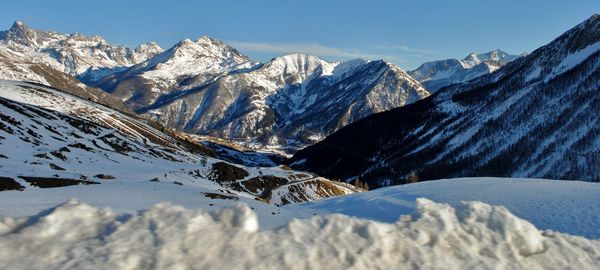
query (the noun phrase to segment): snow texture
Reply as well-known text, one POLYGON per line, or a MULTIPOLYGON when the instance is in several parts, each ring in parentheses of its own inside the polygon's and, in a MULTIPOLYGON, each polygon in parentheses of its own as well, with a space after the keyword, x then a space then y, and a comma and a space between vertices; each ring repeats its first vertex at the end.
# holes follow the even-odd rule
POLYGON ((456 208, 424 199, 417 199, 418 215, 401 217, 396 223, 388 224, 340 215, 320 216, 305 220, 294 220, 282 228, 272 231, 260 231, 255 213, 248 207, 242 205, 209 213, 166 204, 159 204, 146 211, 131 215, 120 215, 108 209, 96 208, 74 200, 26 219, 3 218, 0 224, 0 264, 9 269, 221 269, 483 269, 594 269, 600 262, 600 242, 548 231, 540 231, 530 223, 514 216, 506 208, 492 206, 479 202, 467 202, 456 208))
POLYGON ((461 206, 461 201, 480 201, 494 205, 502 205, 516 215, 529 221, 541 229, 548 229, 600 240, 600 230, 598 226, 600 222, 600 184, 596 183, 573 181, 560 181, 535 179, 487 178, 462 178, 440 180, 383 188, 368 192, 323 200, 293 206, 285 207, 287 209, 309 209, 320 212, 338 213, 385 222, 393 222, 402 215, 412 213, 415 208, 414 200, 420 196, 439 202, 447 203, 455 207, 461 206))

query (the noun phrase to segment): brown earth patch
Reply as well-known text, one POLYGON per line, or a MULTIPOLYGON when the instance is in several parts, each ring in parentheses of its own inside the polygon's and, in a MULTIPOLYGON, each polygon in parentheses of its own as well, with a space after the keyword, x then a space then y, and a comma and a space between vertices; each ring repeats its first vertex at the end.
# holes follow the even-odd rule
POLYGON ((262 176, 252 178, 239 183, 247 190, 253 193, 257 193, 260 189, 262 193, 258 196, 264 198, 270 196, 270 194, 272 189, 290 182, 287 179, 270 175, 262 176))
POLYGON ((51 169, 56 170, 64 171, 65 169, 55 164, 51 163, 50 162, 49 166, 51 169))
POLYGON ((209 179, 222 183, 233 182, 237 180, 240 180, 250 175, 246 170, 245 170, 236 166, 234 166, 224 162, 217 162, 212 165, 212 169, 208 176, 209 179))
POLYGON ((228 195, 215 193, 206 192, 202 192, 203 195, 209 198, 214 199, 221 199, 225 200, 225 199, 229 200, 233 200, 235 201, 239 200, 239 198, 235 196, 228 195))
POLYGON ((111 175, 107 174, 98 174, 94 176, 96 178, 106 180, 110 180, 115 179, 115 177, 111 175))
POLYGON ((99 182, 79 180, 74 179, 60 178, 37 177, 19 176, 19 177, 27 182, 33 186, 44 188, 51 188, 68 186, 75 185, 81 185, 100 184, 99 182))
POLYGON ((0 191, 16 190, 21 191, 25 189, 25 187, 18 183, 18 182, 11 178, 5 177, 0 177, 0 191))

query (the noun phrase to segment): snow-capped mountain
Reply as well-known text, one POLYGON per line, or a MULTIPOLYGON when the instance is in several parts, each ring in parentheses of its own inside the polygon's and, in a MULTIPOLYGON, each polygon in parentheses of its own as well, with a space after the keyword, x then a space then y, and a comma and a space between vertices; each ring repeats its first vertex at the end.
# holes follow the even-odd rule
POLYGON ((233 48, 215 39, 205 36, 193 41, 187 38, 176 44, 171 48, 145 61, 131 67, 123 71, 99 78, 81 77, 82 81, 101 88, 110 93, 121 98, 131 109, 138 110, 155 102, 157 98, 172 92, 191 88, 211 82, 217 78, 235 70, 249 68, 256 64, 251 62, 248 57, 243 55, 233 48))
POLYGON ((181 95, 176 93, 177 99, 172 101, 168 99, 149 106, 144 112, 160 122, 187 132, 227 138, 240 143, 261 148, 265 146, 292 152, 299 148, 315 142, 345 125, 373 113, 390 109, 416 101, 428 95, 421 85, 404 72, 392 64, 381 61, 370 61, 355 60, 347 63, 329 63, 314 56, 299 54, 278 57, 247 72, 233 74, 221 78, 210 84, 181 95))
POLYGON ((32 81, 60 88, 71 88, 75 85, 88 90, 78 92, 99 94, 89 87, 98 87, 120 100, 102 103, 120 107, 122 102, 129 108, 168 126, 190 133, 228 139, 254 149, 266 147, 274 151, 291 152, 318 141, 343 126, 373 113, 387 110, 411 103, 429 95, 425 89, 405 72, 393 64, 382 61, 353 60, 342 63, 325 61, 310 55, 294 54, 277 57, 265 63, 254 62, 223 42, 207 36, 194 40, 185 39, 164 52, 156 43, 144 44, 133 50, 123 46, 112 46, 99 36, 86 37, 80 34, 67 35, 49 31, 33 30, 21 22, 17 22, 8 30, 0 33, 0 53, 5 55, 0 74, 3 79, 32 81), (75 76, 86 85, 75 83, 69 75, 75 76), (66 79, 47 79, 45 73, 66 79), (31 68, 33 64, 41 68, 31 68))
POLYGON ((368 117, 344 128, 317 144, 298 152, 291 161, 294 168, 305 169, 334 179, 350 179, 358 177, 363 181, 368 181, 371 187, 403 183, 412 181, 462 176, 491 176, 534 177, 560 179, 600 180, 600 124, 600 67, 600 15, 595 15, 529 55, 510 62, 495 72, 467 82, 446 87, 430 97, 410 105, 368 117))
POLYGON ((46 85, 61 89, 76 96, 109 106, 124 112, 132 112, 129 108, 123 105, 122 101, 98 88, 91 87, 84 84, 74 77, 65 73, 59 71, 42 63, 33 62, 26 54, 13 51, 4 47, 0 46, 0 79, 8 80, 25 81, 46 85))
MULTIPOLYGON (((167 129, 155 123, 137 118, 49 87, 24 82, 0 81, 0 190, 25 190, 24 194, 38 194, 45 191, 40 189, 82 185, 97 198, 119 194, 126 196, 173 196, 177 198, 178 192, 191 192, 206 199, 258 200, 276 205, 280 205, 352 193, 359 190, 349 185, 342 185, 317 176, 280 167, 249 167, 223 162, 213 150, 199 144, 186 134, 167 129), (159 192, 167 184, 165 193, 159 192)), ((47 193, 66 199, 78 190, 66 189, 59 194, 47 193)))
POLYGON ((511 55, 498 49, 486 53, 480 54, 472 53, 463 59, 450 59, 427 62, 423 64, 416 69, 409 72, 411 76, 423 84, 426 89, 432 93, 445 86, 456 83, 464 82, 495 71, 509 62, 523 56, 511 55))
POLYGON ((73 76, 83 75, 89 78, 99 77, 143 61, 163 51, 156 43, 143 44, 134 49, 123 46, 115 46, 110 44, 100 36, 85 36, 79 33, 65 34, 49 31, 32 29, 20 21, 16 21, 9 30, 0 32, 0 46, 21 54, 31 62, 47 65, 57 70, 73 76))
POLYGON ((325 61, 313 56, 301 54, 292 54, 278 57, 261 64, 254 63, 231 47, 211 38, 204 37, 196 41, 183 41, 163 53, 120 74, 102 79, 97 85, 123 99, 139 113, 147 116, 165 125, 190 133, 225 138, 247 146, 293 152, 299 148, 315 142, 345 125, 373 113, 391 109, 416 101, 429 95, 420 84, 395 65, 382 61, 367 61, 358 59, 342 63, 325 61), (173 68, 186 66, 189 61, 198 62, 191 69, 173 68), (196 48, 183 51, 181 55, 176 54, 182 46, 196 48))

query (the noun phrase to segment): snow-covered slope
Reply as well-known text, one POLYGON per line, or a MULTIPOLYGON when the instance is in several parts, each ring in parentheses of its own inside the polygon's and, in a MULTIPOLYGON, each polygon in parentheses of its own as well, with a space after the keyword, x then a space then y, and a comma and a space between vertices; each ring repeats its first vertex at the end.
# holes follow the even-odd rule
POLYGON ((196 143, 189 136, 160 126, 51 88, 29 83, 0 81, 0 165, 1 189, 24 190, 15 195, 35 200, 47 200, 58 203, 78 194, 87 194, 86 198, 100 202, 112 200, 118 195, 131 199, 133 205, 147 205, 167 200, 181 199, 205 205, 210 199, 255 200, 277 204, 293 203, 355 192, 355 188, 309 174, 278 167, 247 167, 235 165, 221 161, 212 150, 196 143), (295 200, 281 201, 280 188, 294 186, 298 188, 286 189, 295 200), (193 197, 178 197, 178 190, 193 197), (321 185, 304 185, 305 182, 315 182, 321 185), (277 190, 277 196, 271 200, 273 190, 277 190), (161 189, 166 185, 167 192, 163 194, 161 189))
POLYGON ((120 100, 98 88, 91 87, 84 84, 74 77, 65 73, 59 71, 42 63, 34 62, 25 54, 13 51, 4 47, 0 46, 0 79, 20 81, 26 81, 50 86, 64 90, 81 98, 91 100, 125 112, 131 112, 129 108, 125 106, 120 100))
POLYGON ((577 181, 565 181, 537 179, 491 178, 461 178, 430 181, 384 188, 362 193, 285 207, 289 210, 308 210, 321 213, 339 213, 356 217, 385 222, 395 222, 400 216, 413 213, 417 209, 415 199, 423 197, 441 203, 446 203, 459 209, 465 201, 478 201, 492 205, 497 205, 505 207, 517 216, 530 222, 540 229, 557 231, 582 236, 593 239, 600 239, 600 231, 597 226, 600 222, 600 183, 593 183, 577 181))
MULTIPOLYGON (((395 65, 382 61, 354 60, 342 63, 331 63, 310 55, 293 54, 275 58, 266 63, 256 65, 241 58, 234 49, 210 38, 202 38, 199 42, 204 43, 209 41, 220 45, 226 57, 219 58, 218 67, 202 68, 193 72, 200 74, 193 76, 182 75, 180 82, 157 91, 150 90, 158 84, 140 78, 150 76, 145 72, 135 76, 135 80, 118 83, 113 93, 127 101, 136 111, 165 125, 190 133, 225 138, 249 147, 291 152, 319 140, 343 126, 373 113, 391 109, 416 101, 429 95, 420 84, 395 65), (201 71, 215 69, 216 73, 201 71)), ((198 54, 190 53, 185 59, 196 57, 202 59, 204 53, 198 54)), ((176 66, 177 59, 170 58, 166 62, 176 66)), ((158 62, 159 55, 147 62, 158 62)), ((164 65, 157 65, 157 71, 163 69, 164 65)), ((112 92, 103 84, 97 85, 112 92)))
POLYGON ((354 218, 342 215, 319 216, 308 219, 292 221, 273 231, 261 231, 257 209, 253 210, 247 206, 239 206, 210 213, 168 204, 159 204, 145 211, 124 215, 109 209, 103 209, 72 201, 27 218, 1 218, 0 223, 0 265, 13 269, 83 268, 88 269, 106 268, 119 269, 365 269, 597 269, 600 253, 600 241, 587 239, 550 231, 540 231, 532 224, 513 215, 504 207, 491 206, 480 202, 469 202, 456 208, 424 199, 417 199, 418 212, 413 216, 404 216, 392 224, 354 218))
POLYGON ((89 37, 78 33, 70 34, 62 34, 56 32, 32 29, 22 22, 16 21, 9 30, 0 32, 0 46, 23 55, 29 61, 41 65, 47 65, 58 71, 66 73, 72 76, 83 75, 93 78, 105 75, 143 61, 161 52, 161 48, 155 43, 144 44, 132 49, 122 46, 115 46, 110 44, 100 36, 93 36, 89 37))
POLYGON ((423 84, 426 89, 432 93, 447 85, 464 82, 495 71, 509 62, 521 57, 516 55, 511 55, 498 49, 487 53, 479 54, 472 53, 462 60, 454 59, 450 59, 428 62, 423 64, 416 69, 409 72, 411 76, 423 84))
POLYGON ((372 187, 410 182, 409 176, 413 173, 425 180, 452 177, 479 176, 526 177, 599 181, 600 175, 600 99, 600 15, 595 15, 527 56, 511 62, 493 73, 467 82, 446 87, 428 98, 401 108, 374 115, 346 127, 317 144, 298 152, 292 160, 295 168, 311 171, 332 179, 351 179, 358 176, 372 187))

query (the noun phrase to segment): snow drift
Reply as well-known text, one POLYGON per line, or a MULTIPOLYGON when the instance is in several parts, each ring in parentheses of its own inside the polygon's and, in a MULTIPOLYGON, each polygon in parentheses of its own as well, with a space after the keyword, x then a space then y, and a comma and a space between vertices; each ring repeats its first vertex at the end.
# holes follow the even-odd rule
POLYGON ((423 199, 417 199, 418 213, 413 216, 403 216, 394 224, 363 220, 342 215, 317 216, 310 219, 292 221, 285 226, 273 231, 259 231, 256 214, 245 204, 211 213, 161 203, 146 211, 133 215, 118 214, 109 209, 96 208, 76 201, 71 201, 27 219, 4 218, 0 220, 0 264, 9 269, 46 269, 50 268, 105 269, 180 269, 185 268, 212 269, 328 269, 453 268, 457 269, 474 268, 514 269, 518 268, 591 269, 600 263, 600 242, 550 231, 540 231, 527 221, 515 217, 504 207, 491 206, 480 202, 468 202, 457 208, 423 199))

